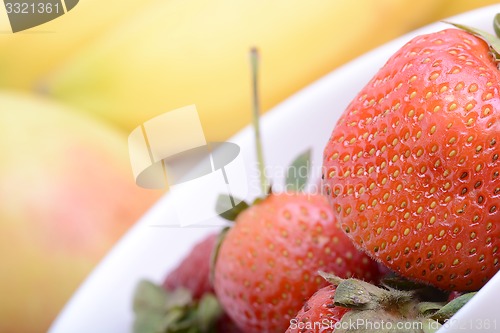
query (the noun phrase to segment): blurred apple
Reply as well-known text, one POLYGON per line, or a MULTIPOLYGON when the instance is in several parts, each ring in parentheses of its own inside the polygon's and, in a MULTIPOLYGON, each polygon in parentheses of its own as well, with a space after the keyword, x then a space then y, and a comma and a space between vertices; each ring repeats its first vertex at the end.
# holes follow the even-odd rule
POLYGON ((61 308, 96 263, 117 240, 153 203, 161 193, 144 190, 134 184, 129 165, 126 136, 70 109, 41 98, 11 93, 0 92, 0 296, 0 332, 44 333, 61 308))

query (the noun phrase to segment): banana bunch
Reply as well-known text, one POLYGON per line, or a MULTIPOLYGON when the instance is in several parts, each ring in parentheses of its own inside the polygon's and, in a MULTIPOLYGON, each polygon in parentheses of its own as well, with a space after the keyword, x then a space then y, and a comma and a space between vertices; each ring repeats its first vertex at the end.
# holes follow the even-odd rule
POLYGON ((249 122, 250 86, 248 62, 245 56, 250 47, 255 46, 259 48, 263 57, 261 90, 264 109, 268 109, 308 84, 349 60, 387 41, 419 26, 465 10, 496 2, 492 0, 480 0, 473 2, 462 0, 359 0, 355 1, 345 0, 254 0, 182 0, 110 1, 86 0, 66 15, 44 26, 44 30, 56 33, 32 34, 0 35, 0 87, 31 88, 101 117, 128 130, 157 115, 184 105, 197 104, 207 140, 223 140, 249 122), (45 50, 33 55, 33 49, 45 50))
POLYGON ((268 109, 296 91, 340 65, 386 41, 425 23, 448 2, 429 0, 415 1, 403 0, 325 0, 313 1, 291 0, 255 1, 233 0, 171 0, 157 2, 145 7, 132 18, 108 31, 97 41, 72 58, 45 80, 39 88, 59 99, 95 113, 129 130, 146 120, 180 106, 196 104, 208 140, 223 140, 249 122, 250 84, 247 54, 249 48, 256 45, 262 52, 262 94, 263 108, 268 109))
POLYGON ((9 33, 10 27, 6 12, 1 4, 0 14, 0 88, 29 90, 35 88, 39 79, 52 71, 67 59, 76 54, 87 45, 96 39, 105 31, 125 20, 146 5, 152 3, 153 0, 130 1, 114 0, 81 0, 75 9, 60 17, 37 28, 16 34, 9 33))

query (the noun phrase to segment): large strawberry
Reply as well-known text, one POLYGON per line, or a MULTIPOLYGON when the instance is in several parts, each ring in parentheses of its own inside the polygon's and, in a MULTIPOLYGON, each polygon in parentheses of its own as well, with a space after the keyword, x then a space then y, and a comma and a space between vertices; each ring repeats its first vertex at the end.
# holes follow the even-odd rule
MULTIPOLYGON (((246 333, 268 333, 283 332, 288 326, 290 320, 310 296, 319 288, 325 285, 325 281, 317 274, 318 270, 330 271, 342 277, 355 276, 366 279, 377 279, 379 273, 377 264, 366 255, 358 251, 338 227, 330 206, 323 195, 298 193, 305 185, 303 177, 288 177, 287 188, 294 191, 280 194, 272 193, 262 199, 258 199, 252 206, 242 211, 238 209, 236 217, 226 212, 222 216, 235 218, 235 224, 225 235, 215 258, 214 273, 214 288, 223 307, 236 324, 246 333)), ((296 160, 289 175, 296 174, 307 165, 307 153, 296 160)), ((258 112, 254 112, 256 131, 258 135, 258 112)), ((262 183, 263 191, 267 191, 266 180, 263 176, 262 183)), ((261 175, 264 175, 262 157, 260 153, 261 175)), ((260 141, 257 134, 257 151, 260 152, 260 141)))
POLYGON ((392 269, 409 278, 428 282, 445 289, 476 290, 486 283, 500 268, 500 177, 499 147, 500 135, 500 73, 497 68, 498 52, 482 39, 466 31, 451 29, 414 38, 395 53, 349 105, 340 118, 324 151, 324 175, 325 189, 342 228, 357 245, 392 269))

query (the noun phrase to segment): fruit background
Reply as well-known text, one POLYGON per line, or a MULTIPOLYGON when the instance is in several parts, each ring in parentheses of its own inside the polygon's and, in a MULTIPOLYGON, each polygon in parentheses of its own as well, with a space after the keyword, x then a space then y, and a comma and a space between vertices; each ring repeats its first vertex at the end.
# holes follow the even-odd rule
POLYGON ((310 83, 357 56, 408 31, 455 14, 497 2, 489 0, 466 1, 348 0, 318 1, 169 0, 119 1, 82 0, 72 11, 56 20, 24 32, 9 34, 5 13, 0 11, 0 293, 0 332, 45 332, 64 304, 90 271, 120 237, 161 195, 161 191, 148 191, 135 186, 129 165, 127 149, 127 136, 131 129, 148 119, 172 109, 189 104, 197 104, 207 141, 224 140, 250 122, 250 83, 246 56, 249 46, 259 46, 262 57, 262 109, 267 110, 310 83))

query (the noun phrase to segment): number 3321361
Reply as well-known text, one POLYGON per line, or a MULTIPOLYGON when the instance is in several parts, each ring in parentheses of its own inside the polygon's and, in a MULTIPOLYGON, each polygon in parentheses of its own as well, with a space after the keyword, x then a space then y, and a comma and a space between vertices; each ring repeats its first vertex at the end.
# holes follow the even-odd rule
POLYGON ((5 3, 7 14, 45 14, 60 13, 61 9, 59 3, 51 4, 53 3, 42 3, 44 2, 34 3, 15 2, 13 3, 5 3))

